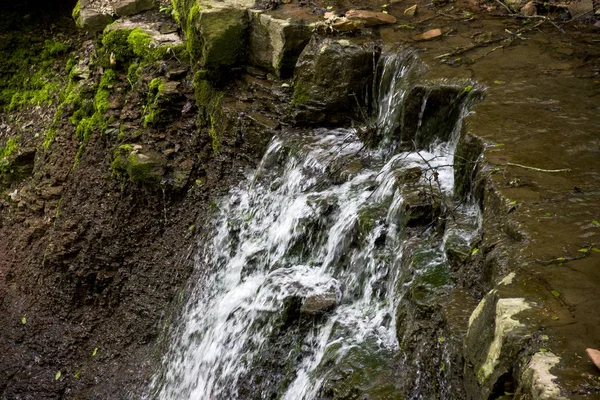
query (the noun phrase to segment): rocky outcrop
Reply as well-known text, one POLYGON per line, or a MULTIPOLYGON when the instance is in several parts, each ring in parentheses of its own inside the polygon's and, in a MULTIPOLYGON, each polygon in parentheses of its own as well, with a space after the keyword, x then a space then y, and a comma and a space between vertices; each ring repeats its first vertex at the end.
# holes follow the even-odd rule
POLYGON ((73 17, 80 28, 92 33, 97 33, 102 31, 116 16, 121 17, 137 14, 155 8, 156 4, 155 0, 79 0, 73 11, 73 17))
POLYGON ((251 21, 250 26, 249 55, 250 62, 254 65, 275 73, 278 77, 287 78, 292 76, 299 55, 309 41, 312 33, 312 27, 305 22, 293 19, 283 19, 272 16, 261 10, 248 10, 251 21))
POLYGON ((295 111, 295 118, 297 122, 304 124, 315 124, 320 123, 339 124, 350 119, 360 120, 362 115, 367 115, 368 100, 373 83, 374 75, 374 68, 381 50, 371 41, 363 41, 352 39, 342 39, 322 38, 314 37, 300 55, 294 76, 294 91, 291 104, 295 111))

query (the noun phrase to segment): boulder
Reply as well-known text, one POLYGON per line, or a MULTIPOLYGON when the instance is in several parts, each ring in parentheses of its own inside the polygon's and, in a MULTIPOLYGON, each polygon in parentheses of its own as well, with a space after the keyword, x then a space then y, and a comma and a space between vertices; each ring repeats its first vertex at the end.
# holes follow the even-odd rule
POLYGON ((600 351, 595 349, 589 348, 587 349, 586 350, 586 354, 587 353, 590 359, 599 370, 600 370, 600 351))
POLYGON ((301 124, 320 123, 338 124, 363 114, 369 114, 366 110, 368 106, 365 100, 369 97, 374 77, 374 67, 381 50, 372 42, 367 42, 356 40, 313 37, 310 42, 302 52, 299 58, 294 76, 294 91, 291 104, 295 110, 295 115, 296 122, 301 124))
POLYGON ((453 133, 465 99, 473 87, 441 83, 426 85, 420 84, 409 90, 405 98, 401 120, 396 135, 401 143, 408 148, 413 148, 415 142, 419 150, 428 148, 437 141, 448 141, 453 133))
POLYGON ((123 0, 118 2, 113 6, 115 14, 120 17, 125 16, 133 15, 147 10, 153 9, 156 5, 154 0, 123 0))
POLYGON ((340 301, 340 297, 337 291, 332 290, 324 293, 310 295, 305 298, 300 309, 300 313, 311 315, 319 315, 331 311, 336 308, 340 301))
POLYGON ((577 18, 585 14, 589 13, 593 13, 594 7, 593 9, 593 4, 592 0, 577 0, 569 3, 568 8, 570 14, 572 18, 577 18))
POLYGON ((247 49, 249 20, 248 11, 254 4, 254 0, 228 0, 218 1, 209 0, 205 1, 194 2, 190 9, 190 2, 176 2, 176 15, 186 35, 187 49, 200 66, 208 71, 209 75, 216 80, 223 78, 230 72, 230 68, 237 65, 242 61, 247 49))
POLYGON ((297 60, 300 54, 309 41, 312 33, 310 26, 298 20, 276 18, 257 10, 249 10, 250 24, 249 60, 254 65, 269 70, 282 78, 287 78, 291 77, 297 60))
POLYGON ((76 22, 77 26, 89 32, 95 33, 96 32, 100 32, 110 23, 111 19, 110 15, 101 12, 93 9, 85 9, 80 9, 76 17, 76 22))

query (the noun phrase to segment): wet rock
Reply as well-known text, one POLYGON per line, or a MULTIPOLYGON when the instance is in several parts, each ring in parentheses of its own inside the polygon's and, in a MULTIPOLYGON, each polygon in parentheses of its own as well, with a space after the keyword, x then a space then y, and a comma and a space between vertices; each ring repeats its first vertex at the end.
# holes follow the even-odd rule
POLYGON ((404 15, 411 16, 411 17, 416 15, 417 10, 417 6, 416 4, 414 5, 409 7, 404 11, 404 15))
POLYGON ((550 370, 555 366, 560 363, 560 358, 551 352, 537 352, 531 359, 522 375, 518 391, 522 398, 530 398, 533 400, 567 400, 567 398, 561 395, 561 391, 559 387, 554 381, 557 377, 551 374, 550 370))
POLYGON ((454 271, 458 271, 463 264, 468 260, 471 250, 469 243, 461 236, 459 232, 455 230, 452 230, 447 233, 444 244, 444 253, 445 253, 449 263, 454 271))
POLYGON ((570 14, 572 18, 576 18, 588 13, 593 13, 593 4, 592 0, 578 0, 569 3, 568 8, 570 14))
POLYGON ((298 123, 340 123, 350 118, 360 114, 358 108, 366 108, 365 99, 369 96, 374 74, 373 66, 381 51, 371 42, 365 42, 358 40, 322 38, 314 37, 301 54, 297 64, 294 79, 294 91, 292 99, 292 105, 295 110, 295 118, 298 123))
POLYGON ((595 365, 599 370, 600 368, 600 351, 595 349, 589 348, 587 349, 586 350, 586 354, 587 353, 590 359, 595 365))
POLYGON ((521 13, 525 16, 533 16, 537 15, 537 10, 535 4, 534 5, 533 1, 530 1, 521 9, 521 13))
POLYGON ((278 77, 285 78, 291 77, 297 60, 301 52, 309 41, 312 33, 310 27, 301 20, 285 19, 279 19, 262 12, 254 10, 249 10, 250 24, 249 58, 251 63, 257 66, 274 72, 278 77))
POLYGON ((481 301, 470 317, 467 333, 464 342, 467 367, 465 371, 466 389, 471 398, 488 398, 496 387, 502 387, 503 382, 520 361, 518 357, 528 338, 536 328, 525 325, 517 318, 518 314, 533 307, 523 298, 502 298, 497 290, 491 290, 481 301))
POLYGON ((414 40, 420 41, 429 40, 439 37, 443 34, 442 33, 441 29, 437 28, 435 29, 429 30, 421 34, 414 37, 414 40))
POLYGON ((409 227, 422 226, 430 224, 436 220, 441 211, 440 197, 437 190, 424 185, 408 185, 403 188, 402 192, 403 200, 401 217, 405 225, 409 227))
POLYGON ((477 199, 481 199, 483 197, 481 180, 476 180, 480 170, 480 164, 478 161, 484 150, 484 145, 482 141, 472 135, 467 133, 462 136, 457 145, 455 153, 454 170, 454 176, 455 182, 454 191, 456 198, 463 199, 470 195, 477 199))
POLYGON ((386 13, 363 10, 349 10, 345 15, 348 20, 353 21, 358 21, 362 26, 368 27, 386 24, 392 24, 396 23, 397 19, 392 15, 386 13))
POLYGON ((437 141, 449 141, 459 117, 463 103, 472 87, 467 90, 463 85, 433 84, 431 85, 417 85, 408 92, 404 103, 401 123, 396 133, 402 143, 409 148, 414 148, 415 142, 418 150, 427 149, 437 141))
POLYGON ((324 293, 311 295, 305 298, 300 309, 301 313, 309 315, 319 315, 331 311, 336 308, 340 301, 340 298, 338 292, 334 290, 324 293))

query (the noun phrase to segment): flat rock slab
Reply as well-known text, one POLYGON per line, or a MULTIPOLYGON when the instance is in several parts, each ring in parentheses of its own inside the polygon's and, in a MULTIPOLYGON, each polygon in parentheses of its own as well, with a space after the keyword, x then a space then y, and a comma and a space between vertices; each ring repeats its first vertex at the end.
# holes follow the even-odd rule
POLYGON ((386 13, 363 10, 348 10, 345 15, 348 20, 354 21, 358 21, 366 27, 388 24, 392 24, 396 23, 397 19, 392 15, 386 13))
POLYGON ((182 38, 176 33, 160 33, 164 31, 163 26, 165 24, 158 22, 138 22, 127 19, 121 19, 111 25, 106 30, 110 31, 123 29, 127 30, 140 29, 152 37, 155 46, 159 47, 168 46, 177 46, 183 44, 182 38))
POLYGON ((599 370, 600 368, 600 351, 595 349, 589 348, 585 350, 591 360, 596 366, 599 370))
POLYGON ((132 15, 155 8, 157 3, 156 0, 80 0, 74 11, 73 15, 79 27, 90 32, 100 32, 110 23, 114 16, 119 16, 119 17, 132 15))

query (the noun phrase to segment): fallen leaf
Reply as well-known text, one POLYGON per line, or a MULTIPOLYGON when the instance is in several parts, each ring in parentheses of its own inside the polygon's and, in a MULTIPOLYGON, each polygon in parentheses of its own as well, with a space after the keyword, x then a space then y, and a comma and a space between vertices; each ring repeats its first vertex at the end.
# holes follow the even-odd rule
POLYGON ((560 296, 560 293, 558 291, 554 290, 551 291, 551 292, 553 296, 558 297, 560 296))
POLYGON ((55 376, 55 380, 58 381, 61 377, 62 373, 61 375, 61 371, 58 371, 55 376))

